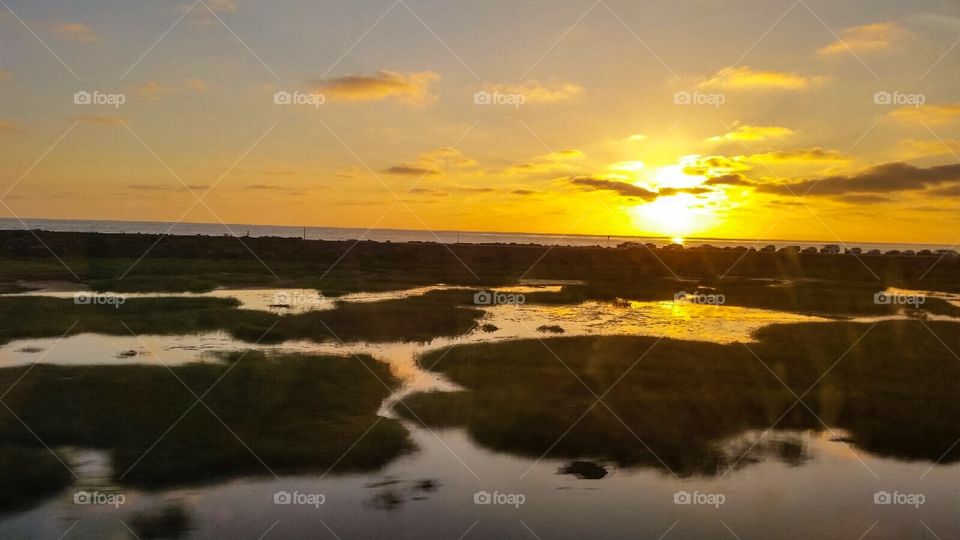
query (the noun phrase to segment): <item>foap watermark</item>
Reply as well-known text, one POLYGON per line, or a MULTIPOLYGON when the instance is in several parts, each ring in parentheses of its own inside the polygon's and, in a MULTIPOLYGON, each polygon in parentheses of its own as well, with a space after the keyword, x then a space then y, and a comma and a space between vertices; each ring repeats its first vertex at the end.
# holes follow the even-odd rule
POLYGON ((73 101, 75 105, 83 105, 81 106, 96 105, 111 106, 118 108, 126 102, 126 96, 121 93, 106 93, 98 91, 89 92, 87 91, 78 91, 73 94, 73 101))
POLYGON ((491 92, 482 90, 473 94, 473 100, 476 105, 502 105, 513 106, 517 109, 526 102, 526 95, 518 93, 504 93, 497 91, 491 92))
POLYGON ((696 490, 692 493, 685 491, 679 491, 673 494, 674 505, 700 505, 713 506, 717 508, 725 503, 726 499, 725 495, 721 493, 703 493, 696 490))
POLYGON ((510 294, 493 291, 478 291, 474 296, 474 305, 523 305, 525 302, 525 295, 517 293, 517 294, 510 293, 510 294))
POLYGON ((884 91, 879 91, 873 94, 873 101, 875 105, 894 106, 910 106, 919 107, 925 103, 926 99, 924 94, 918 93, 904 93, 897 91, 892 92, 884 91))
POLYGON ((479 505, 500 505, 513 506, 518 509, 524 504, 526 499, 524 494, 516 493, 502 493, 496 490, 492 493, 485 491, 478 491, 473 495, 474 504, 479 505))
POLYGON ((925 495, 920 493, 902 493, 898 491, 891 492, 883 491, 877 491, 873 497, 875 505, 899 505, 912 506, 917 509, 925 503, 926 499, 925 495))
POLYGON ((125 495, 120 492, 83 491, 82 491, 76 491, 73 495, 73 503, 76 505, 94 505, 113 506, 117 508, 125 503, 125 495))
POLYGON ((674 302, 685 302, 694 304, 719 306, 725 304, 725 297, 723 294, 715 293, 689 293, 685 291, 679 291, 674 296, 674 302))
POLYGON ((298 491, 289 492, 285 491, 279 491, 274 493, 273 498, 274 505, 296 505, 313 506, 317 508, 325 503, 325 495, 318 493, 302 493, 298 491))
POLYGON ((719 93, 704 93, 697 91, 690 92, 688 91, 679 91, 673 94, 673 103, 676 105, 704 105, 711 106, 718 108, 726 102, 726 98, 725 94, 719 93))
POLYGON ((308 306, 318 306, 324 303, 324 298, 320 293, 311 294, 300 292, 279 292, 274 295, 270 307, 285 307, 308 306))
POLYGON ((74 303, 77 305, 101 305, 112 306, 117 309, 126 302, 126 297, 122 295, 107 294, 88 292, 79 292, 74 295, 74 303))
POLYGON ((303 93, 299 91, 290 92, 283 90, 279 90, 273 94, 273 103, 277 105, 303 105, 312 106, 317 109, 327 101, 325 95, 316 93, 303 93))
POLYGON ((880 291, 874 294, 874 303, 877 305, 905 305, 917 308, 925 303, 925 296, 916 294, 905 294, 886 291, 880 291))

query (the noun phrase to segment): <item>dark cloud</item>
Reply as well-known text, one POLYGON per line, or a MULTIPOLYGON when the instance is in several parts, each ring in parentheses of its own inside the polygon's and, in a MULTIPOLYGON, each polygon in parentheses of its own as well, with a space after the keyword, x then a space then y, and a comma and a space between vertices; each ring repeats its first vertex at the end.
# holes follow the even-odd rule
POLYGON ((704 185, 717 185, 740 186, 753 186, 756 184, 739 174, 729 174, 710 178, 708 178, 704 183, 704 185))
POLYGON ((852 176, 836 175, 789 184, 767 184, 758 186, 759 192, 805 194, 817 196, 835 196, 853 193, 885 193, 910 190, 918 190, 949 182, 960 181, 960 164, 953 164, 922 168, 902 162, 894 162, 874 166, 852 176))
POLYGON ((128 189, 142 191, 160 191, 177 192, 189 190, 196 191, 203 191, 207 190, 212 186, 206 185, 189 185, 185 186, 181 185, 157 184, 132 184, 127 186, 128 189))
POLYGON ((391 174, 404 175, 414 175, 418 176, 431 175, 439 175, 441 173, 435 169, 411 165, 398 165, 386 169, 384 172, 391 174))
POLYGON ((837 197, 837 200, 848 203, 855 204, 874 204, 888 202, 892 199, 880 195, 866 194, 850 194, 837 197))
POLYGON ((639 198, 647 201, 651 201, 663 196, 670 196, 682 193, 697 195, 711 192, 711 189, 704 187, 678 188, 662 188, 655 192, 629 183, 592 177, 577 177, 570 180, 573 184, 586 187, 592 190, 599 191, 612 191, 622 196, 626 197, 639 198))
POLYGON ((930 190, 930 194, 938 196, 960 196, 960 184, 954 184, 930 190))
POLYGON ((540 194, 541 192, 535 190, 523 189, 516 189, 511 191, 512 194, 519 195, 523 195, 523 196, 540 194))
POLYGON ((570 180, 574 184, 590 188, 592 190, 603 190, 615 192, 622 196, 639 198, 650 201, 656 199, 658 194, 635 185, 623 182, 609 180, 591 177, 577 177, 570 180))

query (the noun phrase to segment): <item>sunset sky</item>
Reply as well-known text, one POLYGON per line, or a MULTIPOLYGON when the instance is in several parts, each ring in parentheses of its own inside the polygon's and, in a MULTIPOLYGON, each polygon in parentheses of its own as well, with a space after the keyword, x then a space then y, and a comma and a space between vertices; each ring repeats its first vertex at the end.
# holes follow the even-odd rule
POLYGON ((950 0, 830 2, 826 1, 524 1, 358 0, 323 2, 277 0, 94 1, 4 0, 0 19, 0 217, 142 220, 529 232, 942 243, 960 241, 960 3, 950 0), (75 104, 76 93, 122 94, 122 104, 75 104), (303 103, 274 103, 278 90, 303 103))

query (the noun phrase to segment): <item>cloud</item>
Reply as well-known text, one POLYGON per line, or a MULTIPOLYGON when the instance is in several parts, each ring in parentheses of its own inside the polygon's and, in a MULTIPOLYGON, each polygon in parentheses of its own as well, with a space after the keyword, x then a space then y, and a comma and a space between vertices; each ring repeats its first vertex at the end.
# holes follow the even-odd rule
POLYGON ((391 174, 404 175, 414 175, 418 176, 433 175, 438 175, 442 173, 434 169, 424 167, 420 167, 412 165, 398 165, 387 168, 384 172, 391 174))
POLYGON ((54 27, 54 31, 61 36, 74 42, 88 44, 98 43, 102 40, 89 26, 78 23, 66 23, 54 27))
POLYGON ((705 185, 745 186, 754 186, 755 183, 747 179, 743 175, 737 173, 733 173, 709 178, 703 184, 705 185))
POLYGON ((739 141, 763 141, 767 139, 784 137, 792 134, 795 132, 787 127, 771 126, 763 126, 741 125, 734 130, 719 136, 710 137, 708 140, 712 142, 739 141))
POLYGON ((212 187, 209 185, 187 185, 151 184, 133 184, 126 186, 129 189, 139 191, 153 191, 176 192, 183 192, 188 190, 197 191, 206 191, 212 187))
POLYGON ((413 104, 422 104, 430 102, 437 97, 430 92, 430 85, 441 77, 432 71, 410 73, 406 74, 392 71, 380 71, 372 75, 354 75, 311 82, 311 91, 325 95, 331 101, 353 102, 378 101, 393 98, 413 104))
POLYGON ((714 191, 705 187, 675 188, 661 188, 657 191, 652 191, 636 185, 625 182, 589 176, 570 178, 571 183, 588 189, 592 191, 611 191, 621 196, 631 198, 638 198, 648 202, 664 196, 671 196, 684 193, 697 195, 714 191))
POLYGON ((840 32, 840 39, 818 50, 820 55, 836 55, 850 52, 855 53, 870 53, 886 51, 892 48, 894 42, 906 36, 908 32, 895 23, 891 22, 869 24, 851 27, 840 32))
POLYGON ((878 195, 868 194, 849 194, 835 197, 835 199, 845 203, 861 205, 864 204, 875 204, 887 202, 890 202, 890 198, 878 195))
POLYGON ((826 80, 822 77, 809 77, 790 72, 762 71, 755 71, 747 66, 722 68, 719 72, 710 79, 700 84, 700 88, 731 90, 744 89, 759 89, 802 90, 826 80))
POLYGON ((199 28, 207 28, 219 24, 217 13, 232 13, 237 11, 237 7, 234 0, 206 0, 200 4, 192 3, 180 5, 175 9, 179 14, 187 13, 189 17, 189 21, 192 26, 199 28))
POLYGON ((466 157, 457 149, 450 147, 442 147, 418 155, 413 163, 404 163, 390 167, 384 171, 391 174, 424 176, 429 174, 434 175, 442 174, 450 167, 465 169, 475 167, 476 161, 466 157))
POLYGON ((194 78, 192 79, 186 79, 183 84, 182 88, 198 93, 204 92, 209 89, 209 84, 205 80, 201 79, 194 78))
POLYGON ((519 94, 525 96, 525 104, 539 103, 544 104, 555 103, 573 100, 584 93, 584 89, 578 85, 567 83, 543 84, 536 80, 529 80, 522 84, 516 85, 508 85, 500 84, 494 85, 489 88, 490 93, 513 94, 519 94))
POLYGON ((131 91, 143 99, 154 100, 161 98, 162 96, 175 94, 185 90, 198 93, 205 91, 209 88, 208 84, 203 79, 187 79, 182 84, 176 85, 166 85, 156 81, 149 81, 143 84, 131 87, 131 91))
POLYGON ((595 191, 612 191, 622 196, 639 198, 644 200, 651 201, 657 198, 657 193, 629 183, 593 177, 577 177, 570 180, 572 184, 585 187, 595 191))
POLYGON ((960 155, 960 140, 954 139, 938 139, 928 140, 906 139, 898 142, 897 148, 896 152, 900 159, 906 160, 940 156, 949 155, 960 155))
POLYGON ((632 161, 622 161, 613 163, 608 166, 608 170, 619 172, 634 173, 645 168, 645 164, 641 161, 634 160, 632 161))
POLYGON ((512 194, 524 196, 537 195, 543 193, 535 190, 525 189, 515 189, 511 191, 512 194))
POLYGON ((124 119, 118 117, 96 116, 81 116, 79 117, 67 117, 68 120, 84 124, 118 126, 124 124, 124 119))
POLYGON ((0 120, 0 132, 5 133, 18 133, 23 131, 15 122, 4 120, 0 120))
POLYGON ((793 163, 835 161, 846 161, 850 158, 842 153, 836 150, 814 147, 814 148, 777 151, 755 154, 743 158, 747 161, 757 163, 793 163))
POLYGON ((905 122, 935 125, 949 123, 960 117, 960 103, 951 103, 953 104, 924 105, 917 107, 904 107, 892 110, 889 114, 892 118, 905 122))
POLYGON ((694 176, 713 176, 724 175, 739 171, 746 171, 752 169, 751 165, 744 162, 745 156, 735 156, 731 157, 717 156, 697 157, 684 165, 682 172, 687 175, 694 176))
POLYGON ((12 75, 8 72, 4 70, 0 69, 0 81, 4 81, 12 79, 12 75))
POLYGON ((958 183, 934 189, 929 191, 929 194, 939 196, 951 197, 955 197, 960 196, 960 183, 958 183))
POLYGON ((539 158, 548 161, 562 161, 579 160, 584 158, 584 154, 582 151, 574 149, 567 150, 563 150, 556 152, 552 152, 546 155, 539 158))
POLYGON ((796 194, 807 194, 815 196, 829 196, 846 195, 852 193, 886 193, 899 191, 918 190, 936 186, 946 183, 960 181, 960 164, 952 164, 922 168, 902 162, 892 162, 871 167, 852 176, 836 175, 787 184, 766 184, 758 186, 759 191, 775 193, 792 192, 796 194))
POLYGON ((514 164, 503 171, 503 174, 513 176, 519 175, 521 176, 548 175, 561 173, 570 174, 580 167, 572 162, 581 160, 585 157, 582 151, 574 149, 567 149, 534 157, 528 161, 514 164))

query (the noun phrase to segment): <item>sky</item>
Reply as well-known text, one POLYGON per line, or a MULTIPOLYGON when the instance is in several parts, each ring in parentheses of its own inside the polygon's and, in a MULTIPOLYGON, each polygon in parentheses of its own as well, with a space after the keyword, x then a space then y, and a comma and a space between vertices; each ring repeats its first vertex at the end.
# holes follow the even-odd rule
POLYGON ((0 5, 0 217, 133 220, 556 233, 955 244, 960 238, 960 8, 955 0, 829 2, 814 0, 525 1, 357 0, 343 1, 255 0, 91 1, 5 0, 0 5))

